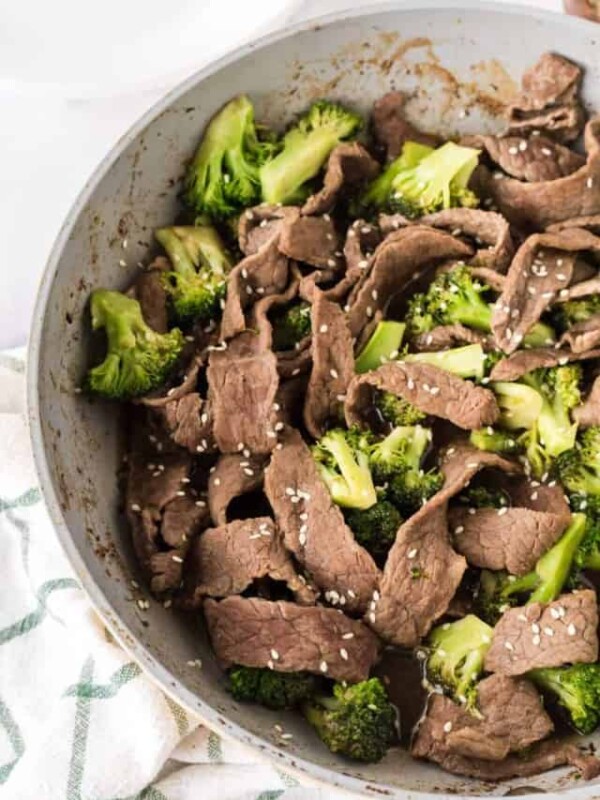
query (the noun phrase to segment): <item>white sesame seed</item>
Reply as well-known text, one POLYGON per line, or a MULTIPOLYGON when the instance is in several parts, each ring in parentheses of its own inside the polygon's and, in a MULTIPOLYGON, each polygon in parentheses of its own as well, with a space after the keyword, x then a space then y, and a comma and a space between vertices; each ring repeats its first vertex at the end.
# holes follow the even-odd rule
POLYGON ((407 556, 408 559, 414 559, 418 553, 418 549, 416 548, 412 548, 412 549, 408 551, 407 556))
POLYGON ((217 478, 214 479, 213 483, 215 486, 219 486, 221 483, 221 479, 217 477, 217 478))
POLYGON ((140 512, 141 510, 140 504, 134 503, 130 505, 132 511, 136 512, 140 512))
POLYGON ((348 596, 352 598, 352 599, 356 598, 356 594, 352 589, 348 589, 347 592, 348 596))
POLYGON ((541 639, 539 635, 534 635, 532 638, 532 642, 534 646, 539 646, 541 642, 541 639))
POLYGON ((247 285, 246 288, 246 292, 248 295, 252 295, 253 294, 253 290, 251 286, 247 285))
POLYGON ((121 259, 119 261, 119 266, 124 267, 128 266, 127 265, 125 260, 121 259))
POLYGON ((554 630, 550 627, 547 626, 543 628, 543 633, 550 637, 552 637, 554 634, 554 630))
POLYGON ((354 637, 354 633, 352 632, 347 632, 342 635, 342 639, 347 640, 353 639, 354 637))
POLYGON ((373 289, 371 293, 371 296, 374 301, 377 301, 378 297, 378 293, 377 289, 373 289))
POLYGON ((508 148, 508 153, 511 155, 516 155, 518 152, 518 148, 514 146, 512 146, 508 148))
POLYGON ((251 468, 245 467, 243 470, 244 474, 248 476, 254 476, 255 473, 254 472, 251 468))
POLYGON ((278 432, 284 429, 284 427, 285 427, 283 422, 279 421, 274 426, 274 430, 278 432))
POLYGON ((507 513, 508 512, 508 508, 505 506, 497 510, 498 517, 499 516, 501 516, 507 513))
POLYGON ((359 261, 358 262, 357 266, 362 269, 366 268, 368 265, 368 260, 363 259, 359 261))
POLYGON ((323 660, 320 664, 319 667, 320 671, 324 673, 325 673, 328 671, 328 667, 327 662, 323 660))
POLYGON ((559 615, 558 609, 554 608, 550 608, 550 615, 551 615, 553 619, 558 620, 560 617, 560 613, 559 615))
POLYGON ((333 379, 337 379, 339 376, 338 372, 334 368, 330 369, 330 375, 333 379))
POLYGON ((518 147, 521 152, 523 152, 527 150, 528 145, 527 141, 523 140, 519 143, 518 147))
POLYGON ((241 274, 244 279, 247 279, 248 277, 248 272, 246 268, 244 266, 241 270, 241 274))
POLYGON ((519 614, 517 618, 518 620, 523 622, 527 622, 527 617, 523 614, 519 614))
POLYGON ((206 507, 206 502, 202 500, 199 500, 195 501, 195 506, 203 508, 204 507, 206 507))
POLYGON ((368 616, 369 620, 372 623, 370 624, 374 624, 376 620, 376 616, 375 613, 371 612, 370 612, 368 616))
POLYGON ((514 645, 509 641, 505 641, 504 643, 504 647, 508 650, 510 651, 514 651, 514 645))
POLYGON ((340 648, 340 655, 343 660, 347 661, 349 657, 348 654, 347 650, 344 648, 340 648))
POLYGON ((173 554, 172 559, 173 561, 177 563, 183 563, 183 559, 181 557, 174 555, 173 554))
POLYGON ((591 189, 593 185, 593 179, 590 175, 590 177, 588 177, 586 183, 586 187, 589 189, 591 189))
POLYGON ((542 147, 541 150, 542 154, 546 155, 547 156, 551 156, 552 154, 552 153, 551 149, 544 147, 542 147))
POLYGON ((443 728, 444 732, 448 733, 451 732, 452 728, 453 728, 453 724, 451 721, 447 721, 444 725, 443 728))
POLYGON ((326 324, 322 324, 319 329, 320 333, 327 333, 328 329, 328 325, 326 324))
POLYGON ((274 649, 271 649, 270 653, 273 660, 279 660, 280 657, 278 651, 274 649))
POLYGON ((460 525, 456 527, 454 531, 455 534, 460 534, 464 532, 464 526, 460 525))
POLYGON ((336 266, 336 262, 335 259, 330 258, 328 259, 327 260, 327 266, 332 267, 332 268, 336 266))
POLYGON ((182 497, 186 495, 186 492, 182 490, 180 490, 175 493, 178 496, 182 497))
POLYGON ((415 386, 414 380, 411 378, 410 377, 407 381, 407 387, 409 390, 413 390, 415 386))
POLYGON ((569 636, 574 636, 576 633, 576 629, 575 625, 572 623, 570 624, 569 624, 567 628, 567 632, 569 636))
POLYGON ((270 658, 267 663, 268 668, 271 670, 275 669, 274 668, 274 663, 270 658))
POLYGON ((530 499, 533 501, 537 500, 538 498, 538 493, 539 492, 535 491, 530 495, 530 499))
POLYGON ((373 308, 370 306, 369 305, 366 309, 366 314, 369 318, 373 316, 373 308))

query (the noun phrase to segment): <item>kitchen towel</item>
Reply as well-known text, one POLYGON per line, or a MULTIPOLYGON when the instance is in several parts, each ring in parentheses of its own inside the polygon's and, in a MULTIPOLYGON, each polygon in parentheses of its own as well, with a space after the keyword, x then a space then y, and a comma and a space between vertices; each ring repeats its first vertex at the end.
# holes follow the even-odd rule
POLYGON ((91 607, 65 559, 44 506, 33 467, 26 421, 24 352, 0 352, 0 462, 3 466, 0 488, 0 548, 2 571, 0 586, 0 797, 9 800, 275 800, 343 800, 357 796, 299 783, 297 778, 259 759, 250 749, 219 738, 162 692, 118 644, 91 607))

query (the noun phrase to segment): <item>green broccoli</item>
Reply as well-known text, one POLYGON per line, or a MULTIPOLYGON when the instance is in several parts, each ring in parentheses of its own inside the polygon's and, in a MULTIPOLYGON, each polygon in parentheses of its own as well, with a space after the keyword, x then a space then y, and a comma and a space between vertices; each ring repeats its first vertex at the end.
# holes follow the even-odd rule
POLYGON ((502 489, 495 489, 485 486, 470 486, 458 496, 458 500, 472 508, 498 508, 507 507, 511 505, 510 495, 502 489))
POLYGON ((105 329, 107 340, 107 354, 102 363, 90 369, 86 379, 86 387, 89 391, 111 399, 124 400, 147 394, 164 384, 178 360, 184 345, 184 338, 180 330, 175 328, 165 334, 158 333, 148 326, 143 317, 139 302, 119 292, 100 289, 92 292, 90 304, 93 330, 105 329))
POLYGON ((481 344, 472 344, 443 351, 431 352, 423 352, 404 355, 402 359, 409 363, 421 363, 430 364, 464 378, 471 378, 480 379, 484 377, 484 369, 485 355, 481 344))
POLYGON ((575 563, 581 569, 587 569, 596 571, 600 570, 600 495, 571 494, 569 499, 572 510, 586 514, 586 532, 575 557, 575 563))
POLYGON ((366 344, 356 359, 355 366, 355 371, 359 374, 375 369, 387 361, 393 360, 398 357, 400 348, 406 327, 404 323, 392 321, 381 321, 378 325, 366 344))
POLYGON ((165 248, 175 270, 164 273, 164 284, 171 298, 175 316, 182 324, 193 320, 204 321, 212 319, 219 315, 219 305, 226 293, 226 276, 232 266, 232 261, 215 229, 211 226, 203 224, 199 226, 179 226, 157 229, 155 233, 156 240, 165 248))
POLYGON ((540 443, 551 459, 574 447, 577 429, 577 424, 572 422, 570 413, 581 401, 580 383, 582 376, 581 364, 569 364, 550 368, 538 369, 523 376, 522 381, 527 385, 536 390, 542 398, 542 407, 538 417, 536 426, 539 433, 540 443))
MULTIPOLYGON (((494 306, 485 299, 491 288, 475 279, 465 265, 459 265, 451 270, 443 272, 434 279, 425 293, 417 293, 410 299, 406 316, 407 330, 412 337, 431 331, 434 327, 443 325, 460 324, 486 333, 490 333, 494 306)), ((554 331, 544 323, 537 322, 524 338, 524 344, 531 347, 546 345, 555 341, 554 331)))
POLYGON ((600 495, 600 426, 593 426, 582 431, 579 436, 574 447, 561 453, 556 460, 555 464, 556 472, 562 483, 569 492, 584 495, 600 495))
POLYGON ((426 414, 406 400, 389 392, 376 392, 374 399, 374 406, 380 413, 385 420, 395 426, 406 426, 415 425, 425 420, 426 414))
POLYGON ((403 517, 407 518, 419 508, 428 499, 440 489, 443 483, 443 476, 436 468, 425 472, 421 467, 431 443, 432 435, 429 429, 418 425, 395 427, 388 436, 371 447, 370 462, 376 482, 385 486, 386 497, 398 508, 403 517))
POLYGON ((285 308, 277 311, 272 315, 273 349, 279 351, 292 349, 303 339, 311 333, 311 305, 305 301, 299 301, 291 304, 285 308))
POLYGON ((314 698, 303 706, 305 717, 314 728, 322 740, 331 751, 358 761, 374 763, 380 761, 396 738, 396 712, 389 700, 382 682, 377 678, 372 678, 356 684, 347 686, 336 682, 333 688, 332 695, 314 698))
POLYGON ((249 99, 241 94, 229 102, 210 120, 199 146, 186 174, 184 196, 186 202, 197 214, 206 214, 213 219, 224 219, 246 207, 251 206, 260 201, 260 184, 259 171, 260 165, 273 156, 276 148, 271 141, 259 141, 254 120, 254 109, 249 99))
POLYGON ((229 690, 236 701, 243 702, 255 702, 271 709, 290 709, 298 706, 310 698, 315 692, 317 688, 317 678, 309 673, 301 672, 283 672, 275 671, 265 668, 257 668, 242 666, 235 666, 228 672, 229 690))
POLYGON ((559 331, 563 332, 573 325, 586 321, 595 315, 600 314, 600 295, 595 294, 579 299, 569 300, 563 303, 559 303, 555 304, 552 310, 552 318, 554 323, 559 331))
POLYGON ((555 698, 558 702, 568 713, 572 725, 580 734, 585 735, 592 733, 600 723, 600 664, 578 664, 570 666, 551 668, 541 668, 530 671, 527 675, 541 690, 555 698))
POLYGON ((392 503, 385 499, 380 499, 376 504, 365 510, 355 509, 347 509, 344 514, 347 523, 354 533, 356 541, 364 547, 376 558, 383 558, 387 553, 395 541, 396 534, 403 520, 400 513, 392 503))
POLYGON ((357 428, 346 430, 338 428, 327 431, 311 449, 319 471, 328 488, 335 503, 346 508, 367 509, 377 503, 377 496, 369 465, 370 437, 357 428))
POLYGON ((427 156, 433 153, 433 148, 411 141, 406 141, 403 146, 401 154, 393 161, 369 184, 353 206, 353 215, 358 216, 370 210, 378 211, 393 210, 392 182, 400 173, 416 166, 427 156))
POLYGON ((363 123, 360 116, 336 104, 322 100, 314 103, 292 128, 283 137, 283 149, 273 158, 262 165, 259 171, 263 200, 269 203, 295 203, 307 182, 318 174, 334 147, 357 132, 363 123))
POLYGON ((509 432, 490 427, 485 428, 472 431, 469 438, 471 444, 483 451, 497 453, 503 455, 511 455, 519 453, 521 449, 518 439, 509 432))
POLYGON ((459 206, 476 207, 479 203, 477 196, 468 187, 469 180, 477 164, 480 151, 466 147, 462 147, 452 142, 448 142, 418 160, 416 165, 397 170, 396 174, 391 178, 391 187, 388 203, 389 207, 411 218, 443 209, 459 206))
POLYGON ((510 430, 517 430, 530 429, 534 427, 541 412, 543 404, 543 397, 534 389, 519 382, 493 382, 489 386, 494 392, 500 412, 499 425, 503 428, 510 430))
POLYGON ((427 643, 430 649, 426 664, 427 679, 434 684, 441 684, 456 701, 474 710, 477 697, 476 685, 483 670, 483 662, 492 640, 493 629, 475 615, 470 614, 454 622, 442 624, 433 629, 428 636, 427 643))

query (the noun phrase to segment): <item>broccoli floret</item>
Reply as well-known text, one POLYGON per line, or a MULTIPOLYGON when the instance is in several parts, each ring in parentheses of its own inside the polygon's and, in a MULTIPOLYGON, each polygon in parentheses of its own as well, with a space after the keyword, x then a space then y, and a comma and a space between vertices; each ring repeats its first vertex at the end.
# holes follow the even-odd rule
POLYGON ((596 294, 579 299, 569 300, 563 303, 558 303, 553 307, 552 314, 553 321, 558 329, 563 332, 573 325, 586 321, 595 315, 600 314, 600 295, 596 294))
POLYGON ((328 487, 334 501, 339 505, 347 508, 368 509, 377 502, 377 496, 369 464, 370 439, 368 435, 355 428, 345 430, 338 428, 326 432, 313 447, 312 452, 321 475, 328 487))
POLYGON ((361 117, 336 104, 322 100, 313 104, 306 113, 283 137, 283 150, 260 168, 260 178, 263 200, 269 203, 293 203, 306 182, 315 177, 336 145, 354 135, 362 125, 361 117))
POLYGON ((492 452, 504 455, 510 455, 519 453, 521 449, 518 439, 506 431, 489 427, 472 431, 470 435, 470 442, 479 449, 488 452, 492 452))
POLYGON ((219 305, 226 293, 226 277, 232 265, 231 259, 215 229, 207 224, 198 226, 180 226, 157 229, 155 233, 156 240, 165 248, 175 270, 164 273, 164 284, 171 298, 175 316, 182 324, 193 320, 204 321, 215 318, 220 313, 219 305))
POLYGON ((358 761, 374 763, 380 761, 396 738, 395 728, 396 712, 389 700, 382 682, 377 678, 372 678, 353 685, 334 684, 332 696, 316 697, 302 707, 307 720, 315 729, 322 740, 331 751, 358 761))
POLYGON ((485 486, 470 486, 458 496, 459 501, 473 508, 484 508, 488 507, 497 508, 508 507, 511 503, 509 494, 501 489, 495 489, 485 486))
POLYGON ((406 355, 402 358, 409 363, 413 362, 430 364, 462 377, 480 379, 484 377, 484 367, 485 355, 481 344, 472 344, 443 351, 433 352, 424 352, 406 355))
POLYGON ((253 106, 247 96, 241 95, 228 102, 209 122, 186 176, 184 196, 186 203, 197 213, 206 214, 215 219, 224 219, 244 208, 256 204, 260 199, 259 166, 274 154, 275 147, 271 141, 260 141, 255 127, 253 106))
POLYGON ((427 640, 430 651, 426 664, 428 680, 432 683, 442 685, 455 700, 473 709, 477 698, 476 684, 483 669, 484 658, 491 643, 493 629, 472 613, 455 622, 442 624, 432 630, 427 640))
POLYGON ((530 671, 527 676, 544 692, 554 697, 563 708, 567 711, 573 726, 580 734, 586 735, 592 733, 600 723, 600 664, 582 664, 569 666, 553 668, 541 668, 530 671))
POLYGON ((375 395, 374 404, 385 420, 395 426, 406 426, 415 425, 422 421, 426 418, 426 414, 406 400, 389 392, 379 392, 375 395))
POLYGON ((572 494, 569 499, 571 507, 574 511, 585 513, 586 519, 586 532, 575 557, 575 563, 581 569, 600 570, 600 495, 594 495, 572 494))
POLYGON ((355 371, 359 374, 375 369, 387 361, 392 360, 398 357, 400 348, 406 327, 404 323, 392 321, 381 321, 357 358, 355 364, 355 371))
POLYGON ((500 411, 499 425, 509 430, 517 430, 530 429, 534 427, 542 409, 543 399, 535 389, 518 382, 495 382, 489 385, 495 395, 500 411))
POLYGON ((396 534, 403 520, 400 513, 392 503, 384 499, 380 499, 376 504, 365 510, 353 509, 346 510, 345 517, 347 523, 354 533, 356 541, 364 547, 377 559, 385 556, 395 541, 396 534))
POLYGON ((298 706, 307 700, 315 693, 317 686, 317 679, 313 675, 302 672, 279 672, 264 668, 257 668, 242 666, 236 666, 229 671, 229 689, 235 700, 242 702, 254 702, 259 703, 271 709, 290 709, 298 706))
POLYGON ((401 154, 393 161, 368 185, 363 193, 358 199, 353 210, 356 217, 371 209, 379 211, 392 210, 392 185, 394 180, 401 172, 414 167, 427 156, 433 153, 433 148, 408 140, 403 146, 401 154))
POLYGON ((405 519, 417 510, 428 499, 440 489, 443 483, 443 476, 439 470, 433 469, 425 472, 421 466, 431 442, 432 435, 429 429, 418 425, 396 427, 389 435, 372 447, 370 461, 375 479, 378 483, 384 484, 387 498, 395 504, 405 519))
POLYGON ((555 463, 556 471, 562 483, 569 492, 584 495, 600 495, 600 426, 593 426, 581 432, 575 446, 559 455, 555 463))
POLYGON ((157 333, 145 323, 139 303, 119 292, 100 289, 92 293, 90 302, 92 326, 94 330, 105 329, 107 340, 107 355, 101 363, 89 370, 86 380, 86 387, 89 391, 111 399, 122 400, 140 396, 152 391, 164 384, 180 355, 184 345, 184 338, 180 330, 175 328, 165 334, 157 333))
POLYGON ((448 142, 419 160, 415 166, 399 169, 392 179, 388 203, 390 207, 412 218, 443 209, 459 206, 476 207, 479 202, 477 196, 466 186, 478 162, 479 151, 471 148, 459 146, 452 142, 448 142))
POLYGON ((537 391, 542 398, 542 407, 536 423, 540 443, 548 455, 552 458, 574 447, 577 429, 577 424, 572 422, 570 413, 581 401, 580 383, 582 375, 581 364, 569 364, 568 365, 536 370, 523 376, 523 382, 537 391))
POLYGON ((311 305, 305 301, 298 301, 285 308, 274 313, 272 317, 273 349, 279 351, 291 349, 311 332, 311 305))

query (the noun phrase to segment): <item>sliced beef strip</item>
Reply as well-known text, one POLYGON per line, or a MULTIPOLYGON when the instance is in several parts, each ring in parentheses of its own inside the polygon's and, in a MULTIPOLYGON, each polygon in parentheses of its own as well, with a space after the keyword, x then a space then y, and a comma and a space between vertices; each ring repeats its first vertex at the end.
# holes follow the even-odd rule
POLYGON ((305 569, 316 585, 324 591, 326 600, 345 607, 349 611, 364 611, 371 600, 379 578, 379 572, 370 554, 357 543, 340 510, 332 501, 329 490, 321 478, 311 452, 297 431, 286 430, 281 440, 282 448, 275 450, 265 474, 265 491, 288 549, 305 569))
POLYGON ((452 498, 468 485, 474 476, 483 469, 496 469, 509 476, 522 475, 522 469, 519 464, 493 453, 482 451, 463 440, 451 443, 441 454, 440 467, 445 479, 444 484, 441 489, 430 501, 443 502, 452 498))
POLYGON ((288 379, 303 375, 309 372, 312 364, 311 337, 306 337, 300 344, 297 350, 293 351, 281 351, 276 353, 277 365, 277 369, 278 373, 282 379, 288 379))
POLYGON ((340 237, 329 215, 325 214, 321 216, 300 216, 286 219, 283 224, 279 240, 279 250, 285 255, 294 260, 324 269, 340 270, 342 266, 342 245, 340 237))
POLYGON ((406 119, 404 110, 408 97, 400 91, 393 91, 384 95, 374 103, 371 116, 371 124, 374 136, 379 145, 385 148, 388 160, 396 158, 400 153, 405 142, 412 141, 434 147, 439 143, 439 139, 435 136, 420 131, 406 119))
POLYGON ((161 409, 191 393, 195 390, 197 384, 200 368, 205 364, 205 358, 204 354, 196 354, 191 359, 179 383, 168 388, 163 387, 157 392, 142 397, 137 401, 141 405, 155 409, 161 409))
POLYGON ((156 331, 160 333, 166 333, 168 328, 167 295, 161 273, 171 269, 171 263, 164 257, 157 257, 146 270, 140 273, 133 284, 133 295, 140 304, 143 316, 147 324, 156 331))
POLYGON ((493 393, 489 390, 475 385, 435 366, 419 363, 390 362, 372 371, 355 377, 348 386, 345 408, 347 425, 363 423, 363 413, 371 405, 373 390, 387 391, 402 397, 427 414, 446 419, 461 428, 471 430, 493 424, 500 413, 493 393))
POLYGON ((316 194, 309 197, 302 208, 302 215, 320 215, 331 211, 334 207, 342 190, 351 188, 376 177, 380 170, 379 164, 359 142, 343 143, 334 148, 329 157, 326 169, 323 188, 316 194))
POLYGON ((219 598, 240 594, 250 586, 254 580, 266 577, 286 583, 300 604, 314 604, 316 598, 315 593, 297 572, 272 519, 267 516, 244 520, 236 520, 228 524, 206 530, 193 543, 186 557, 183 575, 182 607, 189 609, 200 608, 205 596, 219 598))
POLYGON ((281 231, 284 221, 298 216, 299 208, 292 206, 283 206, 262 204, 245 211, 240 215, 238 223, 238 239, 240 249, 245 256, 254 255, 273 238, 277 236, 281 231))
POLYGON ((565 521, 558 515, 518 507, 501 509, 489 508, 471 509, 464 507, 455 507, 449 511, 449 524, 456 550, 465 557, 471 566, 493 570, 505 570, 514 575, 522 575, 528 573, 535 565, 540 556, 550 548, 560 537, 565 528, 565 521))
POLYGON ((446 504, 431 500, 399 528, 395 542, 388 554, 378 592, 374 596, 365 619, 384 640, 403 647, 415 647, 429 630, 434 622, 445 613, 459 586, 467 565, 465 559, 454 551, 449 542, 446 520, 446 504))
POLYGON ((547 230, 550 232, 557 232, 565 229, 566 228, 581 228, 589 230, 597 235, 600 235, 600 214, 593 215, 588 215, 562 221, 549 226, 547 230))
POLYGON ((221 325, 221 338, 226 341, 246 329, 245 311, 260 297, 283 292, 289 280, 289 268, 288 259, 279 251, 279 232, 270 237, 256 253, 247 256, 232 269, 228 277, 227 292, 221 325))
POLYGON ((600 292, 600 275, 591 278, 588 280, 583 280, 579 283, 575 283, 567 289, 559 293, 557 300, 558 303, 590 296, 600 292))
POLYGON ((303 420, 303 416, 304 402, 307 390, 308 382, 308 376, 305 374, 281 381, 279 387, 276 399, 279 409, 279 418, 285 425, 293 427, 301 427, 303 420))
MULTIPOLYGON (((260 339, 261 348, 267 349, 272 348, 273 330, 269 315, 273 310, 280 306, 286 306, 296 297, 301 279, 300 271, 296 265, 292 263, 291 270, 291 279, 285 291, 260 298, 253 306, 249 315, 249 328, 258 332, 260 339)), ((307 345, 310 340, 307 336, 307 345)))
POLYGON ((470 344, 480 344, 487 350, 494 346, 490 336, 479 331, 473 330, 457 323, 451 325, 437 326, 427 333, 420 334, 410 340, 415 350, 421 352, 435 352, 470 344))
POLYGON ((585 136, 586 142, 587 160, 584 166, 567 176, 554 180, 528 183, 509 178, 498 179, 481 169, 482 191, 489 195, 505 217, 516 226, 525 229, 542 230, 555 223, 581 216, 596 215, 600 213, 600 116, 587 123, 585 136))
POLYGON ((600 378, 596 378, 587 397, 581 405, 573 411, 573 415, 578 424, 584 428, 600 425, 600 378))
POLYGON ((519 136, 504 136, 478 135, 469 138, 465 143, 469 146, 483 148, 490 159, 511 177, 528 182, 550 181, 569 175, 584 165, 585 161, 583 156, 547 137, 539 135, 526 138, 519 136))
POLYGON ((194 495, 188 494, 184 496, 178 496, 164 507, 160 532, 163 540, 168 546, 178 548, 184 546, 191 541, 200 528, 204 528, 209 522, 205 504, 194 495))
POLYGON ((355 288, 349 300, 349 322, 352 335, 357 337, 378 311, 384 311, 393 295, 403 291, 408 283, 424 271, 447 259, 466 258, 472 254, 472 248, 445 232, 421 225, 415 225, 391 233, 377 248, 371 261, 370 268, 361 281, 355 288))
POLYGON ((379 222, 382 232, 386 234, 409 225, 420 224, 448 231, 454 236, 467 238, 474 241, 477 248, 469 263, 490 268, 500 273, 506 272, 514 255, 514 247, 508 222, 498 213, 479 209, 453 208, 423 216, 415 223, 398 214, 392 215, 380 215, 379 222))
POLYGON ((563 347, 559 349, 551 347, 517 351, 497 363, 493 368, 490 374, 491 381, 513 381, 534 370, 540 368, 567 364, 573 361, 589 360, 600 357, 600 349, 594 349, 579 353, 574 353, 569 349, 563 347))
POLYGON ((212 520, 215 526, 221 526, 227 524, 227 510, 230 503, 235 498, 259 489, 263 485, 266 462, 266 457, 252 455, 248 449, 239 453, 220 456, 209 479, 208 486, 208 503, 212 520))
POLYGON ((491 289, 496 292, 501 293, 504 289, 506 281, 506 276, 488 267, 469 266, 469 273, 475 278, 486 284, 491 289))
POLYGON ((518 348, 526 334, 551 304, 561 290, 567 288, 573 277, 576 253, 589 250, 597 252, 600 248, 600 238, 582 229, 572 229, 553 234, 535 234, 527 238, 517 252, 510 266, 503 291, 495 305, 492 320, 492 330, 498 347, 509 354, 518 348))
POLYGON ((596 314, 587 320, 573 325, 564 333, 560 340, 561 344, 566 344, 575 353, 581 353, 600 346, 600 314, 596 314))
POLYGON ((277 419, 277 412, 274 406, 278 385, 277 360, 272 350, 261 347, 260 336, 249 331, 238 335, 225 349, 213 350, 210 355, 207 376, 209 388, 209 401, 213 410, 213 435, 221 453, 237 453, 241 444, 255 454, 270 452, 275 447, 277 436, 274 429, 277 419))
POLYGON ((582 75, 582 70, 578 65, 559 55, 548 52, 542 55, 535 64, 523 74, 520 95, 509 109, 509 132, 524 135, 540 131, 558 141, 565 142, 572 141, 578 137, 584 122, 585 116, 579 97, 582 75))
POLYGON ((311 311, 312 341, 312 359, 313 365, 306 393, 304 407, 304 420, 307 430, 315 438, 320 438, 330 421, 338 421, 343 418, 343 410, 346 390, 354 375, 354 361, 353 342, 345 314, 339 305, 326 299, 322 293, 317 292, 311 311))
POLYGON ((573 663, 594 663, 598 657, 598 610, 596 593, 592 590, 584 590, 566 594, 549 604, 535 603, 510 609, 504 613, 494 628, 492 643, 485 657, 485 670, 511 676, 520 675, 538 667, 556 667, 573 663))
POLYGON ((571 512, 570 507, 562 487, 554 479, 548 483, 542 483, 524 475, 517 479, 513 479, 507 482, 506 489, 510 497, 513 506, 551 514, 560 518, 565 526, 571 521, 571 512))
POLYGON ((164 423, 174 442, 192 453, 202 453, 215 452, 215 443, 212 432, 213 425, 211 404, 202 399, 198 393, 194 392, 166 404, 163 408, 157 410, 163 414, 164 423))
POLYGON ((367 678, 371 668, 378 659, 379 647, 377 637, 360 621, 354 620, 334 609, 318 606, 303 606, 283 601, 273 602, 261 599, 232 596, 218 602, 209 598, 204 604, 204 612, 213 648, 218 659, 225 665, 239 664, 254 667, 268 667, 281 672, 304 671, 321 674, 338 681, 358 682, 367 678))

